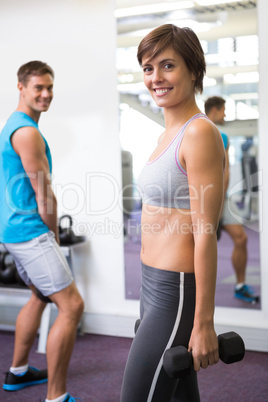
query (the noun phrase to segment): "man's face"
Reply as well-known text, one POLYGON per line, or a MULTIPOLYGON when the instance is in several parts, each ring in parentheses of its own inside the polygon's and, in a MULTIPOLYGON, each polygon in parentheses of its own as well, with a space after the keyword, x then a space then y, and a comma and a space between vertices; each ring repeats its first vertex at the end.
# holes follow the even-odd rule
POLYGON ((31 76, 25 86, 19 82, 18 84, 18 88, 20 92, 20 98, 24 105, 32 111, 39 113, 47 111, 53 98, 53 77, 48 73, 41 76, 31 76))
POLYGON ((215 124, 224 125, 225 122, 224 119, 226 115, 225 114, 225 105, 223 105, 221 109, 218 109, 214 108, 216 109, 215 112, 215 124))

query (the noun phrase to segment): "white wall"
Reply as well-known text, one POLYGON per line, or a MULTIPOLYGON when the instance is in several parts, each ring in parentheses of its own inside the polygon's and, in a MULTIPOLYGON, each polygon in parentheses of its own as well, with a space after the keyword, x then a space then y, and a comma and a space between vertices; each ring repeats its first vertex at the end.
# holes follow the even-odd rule
MULTIPOLYGON (((76 270, 78 285, 85 300, 85 313, 95 314, 125 314, 124 301, 124 273, 122 223, 122 212, 118 201, 121 182, 121 168, 118 113, 118 102, 115 53, 116 47, 116 24, 114 16, 114 2, 110 0, 38 0, 0 0, 0 52, 1 56, 0 93, 0 127, 17 106, 18 97, 16 72, 21 64, 35 59, 44 61, 51 65, 55 72, 54 100, 49 111, 41 116, 39 127, 50 144, 53 157, 54 174, 53 185, 58 198, 59 213, 69 213, 74 217, 76 233, 84 235, 90 234, 89 248, 86 261, 78 252, 76 270)), ((90 331, 91 319, 85 329, 90 331)))

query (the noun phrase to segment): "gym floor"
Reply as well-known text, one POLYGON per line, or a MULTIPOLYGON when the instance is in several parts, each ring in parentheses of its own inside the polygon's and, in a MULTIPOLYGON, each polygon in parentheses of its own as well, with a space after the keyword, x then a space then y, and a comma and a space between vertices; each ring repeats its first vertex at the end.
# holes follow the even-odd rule
MULTIPOLYGON (((68 376, 68 390, 73 396, 80 397, 83 402, 119 402, 123 373, 131 342, 129 338, 114 337, 85 334, 77 336, 68 376)), ((266 402, 268 393, 268 353, 264 353, 247 351, 245 357, 242 362, 229 365, 219 362, 216 366, 200 371, 198 376, 200 392, 202 402, 230 402, 234 401, 253 402, 266 402)), ((218 245, 218 275, 216 295, 216 304, 224 306, 259 309, 261 304, 248 305, 234 298, 233 291, 234 275, 230 259, 232 244, 228 236, 224 232, 218 245)), ((139 299, 140 279, 140 237, 135 231, 129 232, 125 238, 126 292, 126 297, 130 299, 139 299)), ((260 281, 259 233, 253 228, 246 228, 248 236, 248 261, 247 274, 249 284, 254 286, 256 290, 260 291, 260 281)), ((0 401, 6 402, 13 401, 19 402, 44 401, 46 394, 46 383, 38 386, 27 388, 18 392, 10 393, 0 390, 0 401)), ((0 331, 0 357, 2 372, 2 380, 11 363, 14 339, 14 332, 0 331)), ((36 353, 37 345, 37 339, 30 355, 30 364, 39 368, 46 367, 46 355, 36 353)))
MULTIPOLYGON (((68 389, 72 396, 81 398, 83 402, 119 402, 123 373, 131 342, 130 338, 90 335, 78 335, 71 360, 67 379, 68 389)), ((198 375, 200 392, 202 402, 266 402, 268 393, 268 353, 246 352, 244 359, 240 362, 228 365, 220 362, 216 365, 205 370, 201 369, 198 375)), ((44 401, 46 394, 46 383, 15 392, 6 392, 0 389, 0 401, 7 402, 31 402, 44 401)), ((14 332, 0 331, 0 357, 2 373, 2 382, 11 362, 14 338, 14 332)), ((46 367, 46 355, 36 353, 37 339, 30 355, 30 364, 38 368, 46 367)))

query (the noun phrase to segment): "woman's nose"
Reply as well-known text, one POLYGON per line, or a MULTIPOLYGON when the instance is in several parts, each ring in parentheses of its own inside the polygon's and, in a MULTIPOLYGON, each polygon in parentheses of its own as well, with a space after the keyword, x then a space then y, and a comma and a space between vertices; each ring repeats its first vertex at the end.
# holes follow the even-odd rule
POLYGON ((160 70, 158 69, 154 69, 152 80, 154 82, 159 82, 163 80, 163 78, 160 70))

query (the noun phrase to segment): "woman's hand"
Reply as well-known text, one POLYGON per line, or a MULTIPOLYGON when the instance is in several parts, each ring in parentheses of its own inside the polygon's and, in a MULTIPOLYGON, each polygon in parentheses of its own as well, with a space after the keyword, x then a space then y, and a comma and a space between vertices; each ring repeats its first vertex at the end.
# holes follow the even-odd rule
POLYGON ((194 326, 190 339, 188 349, 192 353, 193 361, 193 366, 195 371, 199 371, 201 367, 206 368, 215 364, 219 361, 218 341, 217 336, 215 332, 213 324, 202 327, 198 326, 194 326))

